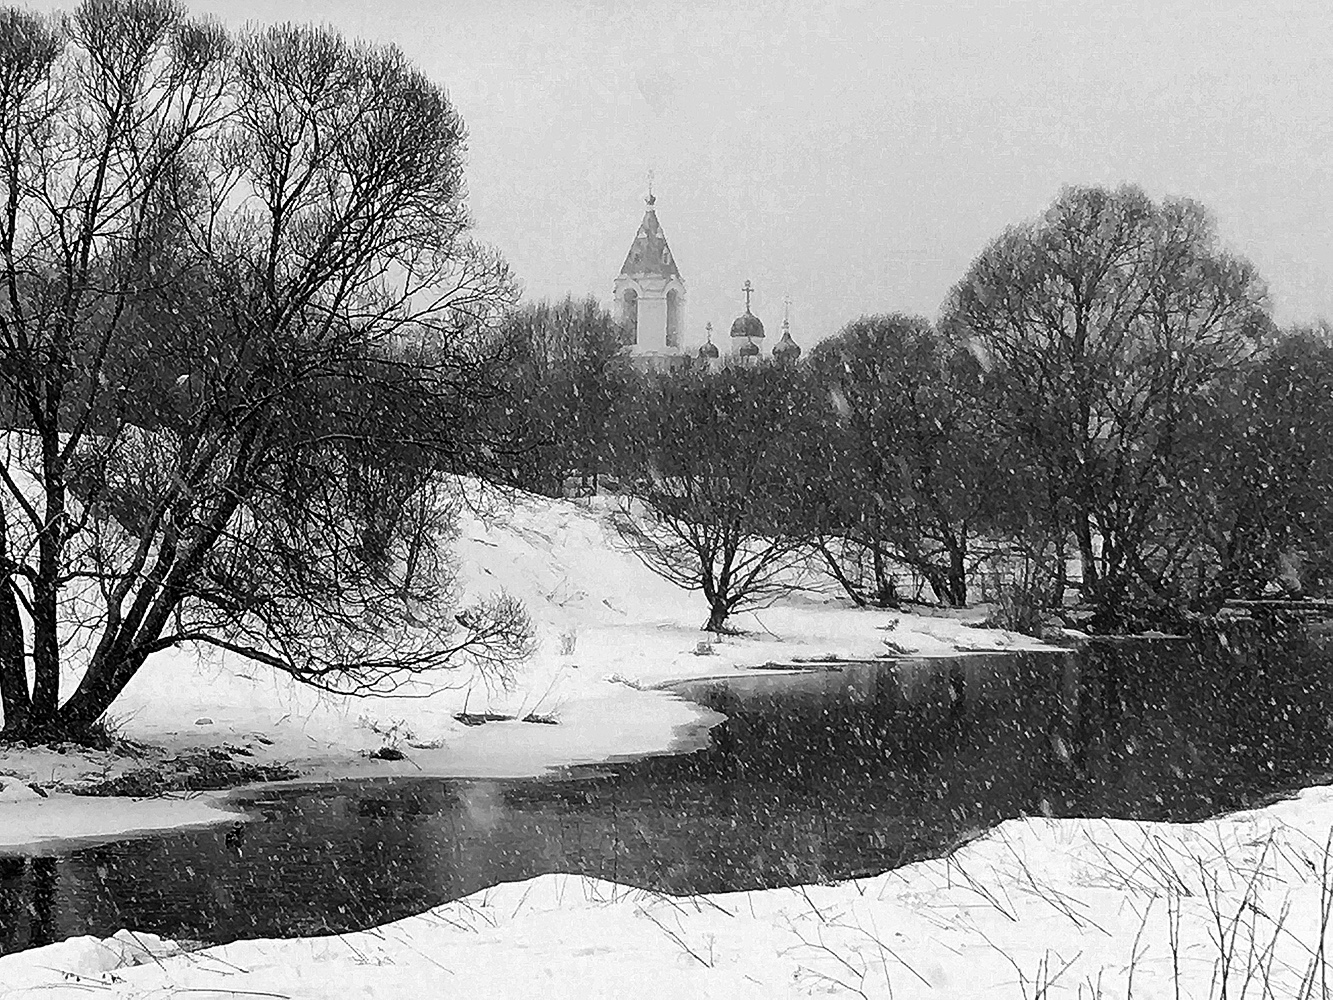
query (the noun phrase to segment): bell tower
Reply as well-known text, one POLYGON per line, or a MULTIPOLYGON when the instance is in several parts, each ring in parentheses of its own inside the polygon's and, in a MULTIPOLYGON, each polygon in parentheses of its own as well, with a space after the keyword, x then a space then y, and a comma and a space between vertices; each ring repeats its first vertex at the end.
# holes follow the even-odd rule
POLYGON ((685 285, 656 215, 655 202, 650 175, 645 214, 614 285, 615 313, 626 329, 631 356, 683 356, 682 338, 686 295, 685 285))

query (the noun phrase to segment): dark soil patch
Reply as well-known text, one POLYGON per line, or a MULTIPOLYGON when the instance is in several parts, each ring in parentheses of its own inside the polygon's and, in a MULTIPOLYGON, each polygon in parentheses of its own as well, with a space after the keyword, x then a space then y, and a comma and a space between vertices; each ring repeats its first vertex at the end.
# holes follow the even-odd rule
POLYGON ((72 785, 67 789, 74 794, 92 796, 156 797, 172 792, 218 790, 252 783, 288 780, 298 777, 298 771, 282 765, 264 765, 234 760, 226 749, 209 749, 181 753, 149 767, 137 768, 98 782, 72 785))
MULTIPOLYGON (((455 715, 456 720, 468 726, 479 726, 490 722, 513 721, 518 717, 496 713, 471 713, 463 712, 455 715)), ((517 720, 522 722, 546 725, 558 725, 558 720, 551 716, 531 713, 517 720)))
POLYGON ((60 754, 75 753, 87 750, 97 750, 111 753, 118 756, 141 758, 153 754, 153 748, 147 744, 128 739, 107 728, 98 725, 76 735, 38 731, 15 734, 0 735, 0 749, 5 746, 30 747, 46 747, 60 754))

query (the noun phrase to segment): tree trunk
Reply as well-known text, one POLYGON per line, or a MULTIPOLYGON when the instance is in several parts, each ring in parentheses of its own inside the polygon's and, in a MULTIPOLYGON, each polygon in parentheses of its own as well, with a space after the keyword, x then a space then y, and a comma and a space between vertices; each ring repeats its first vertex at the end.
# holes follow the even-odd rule
POLYGON ((55 722, 56 728, 64 734, 74 735, 86 732, 103 715, 146 660, 146 656, 136 655, 128 658, 99 659, 90 664, 76 691, 61 709, 55 722))
POLYGON ((843 571, 836 558, 830 550, 824 538, 820 537, 816 540, 816 545, 831 573, 834 578, 857 607, 865 607, 867 602, 864 596, 843 571))
POLYGON ((950 564, 948 579, 950 604, 957 608, 964 607, 967 602, 967 589, 965 557, 966 553, 962 543, 949 544, 950 564))
POLYGON ((730 613, 730 609, 726 603, 719 601, 714 601, 710 608, 710 614, 703 630, 719 633, 724 632, 725 623, 730 613))
POLYGON ((880 607, 898 607, 899 603, 894 584, 887 574, 882 549, 877 541, 872 541, 872 557, 876 586, 877 602, 880 607))
POLYGON ((54 570, 49 577, 45 571, 47 560, 44 556, 37 580, 33 583, 32 634, 34 677, 32 692, 33 726, 39 727, 54 719, 59 706, 59 650, 56 612, 58 596, 54 581, 54 570))
POLYGON ((1082 567, 1083 593, 1085 599, 1094 594, 1099 584, 1099 577, 1093 544, 1090 520, 1086 512, 1081 512, 1074 520, 1082 567))
POLYGON ((1054 570, 1050 599, 1052 607, 1058 610, 1063 609, 1065 602, 1065 596, 1068 583, 1067 576, 1067 559, 1065 550, 1061 547, 1056 550, 1056 563, 1054 570))
POLYGON ((950 605, 949 586, 946 574, 942 573, 937 567, 923 561, 917 567, 929 584, 937 602, 941 605, 950 605))
POLYGON ((57 616, 59 597, 58 582, 62 569, 66 508, 65 488, 57 458, 58 440, 54 432, 43 430, 43 473, 45 480, 45 522, 38 536, 38 560, 37 573, 32 585, 32 649, 34 672, 32 695, 33 726, 39 728, 53 721, 59 708, 60 662, 57 616))
MULTIPOLYGON (((22 623, 12 582, 7 579, 0 579, 0 705, 3 709, 4 721, 3 732, 7 734, 21 734, 29 727, 32 708, 27 679, 22 623)), ((0 547, 5 543, 0 535, 0 547)))
POLYGON ((30 721, 31 702, 28 686, 23 628, 13 576, 16 568, 9 559, 7 525, 4 508, 0 505, 0 704, 4 717, 3 733, 16 734, 25 731, 30 721))

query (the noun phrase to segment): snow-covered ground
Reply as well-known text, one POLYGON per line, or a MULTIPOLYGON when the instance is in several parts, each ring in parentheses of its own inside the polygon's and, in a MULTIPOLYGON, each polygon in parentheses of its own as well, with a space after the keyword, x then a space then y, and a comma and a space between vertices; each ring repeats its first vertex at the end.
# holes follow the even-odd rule
POLYGON ((190 650, 169 651, 150 659, 111 710, 112 721, 126 739, 146 746, 141 759, 115 752, 0 749, 0 771, 51 791, 50 799, 0 804, 0 848, 48 840, 56 828, 49 818, 62 808, 70 836, 91 837, 208 820, 235 821, 205 798, 157 800, 150 805, 103 799, 66 801, 59 788, 115 776, 175 753, 201 748, 227 748, 246 763, 290 765, 309 780, 394 774, 518 778, 563 765, 689 748, 700 743, 716 716, 655 686, 676 679, 727 674, 774 662, 833 655, 867 658, 904 651, 936 656, 964 649, 1011 649, 1035 644, 1023 636, 965 627, 958 619, 858 610, 816 593, 734 620, 747 634, 713 642, 708 652, 699 651, 706 610, 702 597, 661 581, 619 545, 608 520, 613 500, 560 501, 522 495, 512 501, 492 497, 488 518, 465 512, 456 549, 463 588, 477 597, 502 589, 524 600, 538 630, 539 648, 508 688, 463 672, 443 675, 433 688, 417 683, 393 698, 335 698, 226 655, 201 658, 190 650), (553 718, 557 726, 508 721, 468 727, 454 717, 463 712, 553 718), (385 761, 368 755, 387 746, 403 751, 406 759, 385 761))
POLYGON ((152 936, 78 939, 0 959, 0 997, 166 998, 170 997, 399 998, 433 996, 579 998, 760 998, 838 995, 895 998, 1300 997, 1326 996, 1325 934, 1333 901, 1328 838, 1333 822, 1333 790, 1322 788, 1267 808, 1188 826, 1101 820, 1013 820, 940 859, 847 884, 676 898, 574 876, 552 875, 500 886, 371 931, 320 938, 243 942, 184 954, 152 936))
MULTIPOLYGON (((1261 810, 1190 825, 1034 818, 1009 821, 949 856, 853 883, 697 897, 670 897, 574 876, 552 875, 501 886, 370 931, 320 938, 242 942, 195 952, 132 930, 107 940, 83 938, 0 958, 0 1000, 22 997, 414 997, 457 992, 472 997, 763 997, 844 995, 874 997, 1286 997, 1325 996, 1324 935, 1333 905, 1329 852, 1333 790, 1320 788, 1261 810)), ((539 630, 540 650, 507 690, 461 675, 430 697, 353 701, 320 695, 226 659, 200 661, 182 653, 157 658, 138 676, 114 711, 124 736, 148 745, 147 757, 202 747, 233 747, 257 762, 290 763, 308 777, 409 774, 520 776, 561 764, 688 747, 714 719, 655 684, 825 656, 867 658, 895 651, 939 656, 963 649, 1015 649, 1032 641, 1000 632, 968 628, 955 618, 857 611, 812 595, 738 620, 750 632, 699 650, 703 602, 656 579, 615 545, 598 503, 526 499, 488 523, 468 517, 458 549, 466 586, 475 594, 503 587, 526 601, 539 630), (453 717, 462 711, 551 716, 559 725, 504 722, 469 728, 453 717), (367 754, 388 745, 403 750, 406 761, 373 760, 367 754)), ((0 844, 32 844, 57 834, 85 836, 234 817, 208 796, 144 802, 37 795, 29 789, 117 774, 137 763, 111 754, 24 751, 0 755, 0 844)))

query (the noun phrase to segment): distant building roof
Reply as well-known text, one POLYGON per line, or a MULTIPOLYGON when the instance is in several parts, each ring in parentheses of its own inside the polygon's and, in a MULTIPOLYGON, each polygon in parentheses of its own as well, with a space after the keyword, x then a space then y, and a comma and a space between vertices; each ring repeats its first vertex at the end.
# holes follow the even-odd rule
POLYGON ((765 336, 762 322, 751 312, 750 299, 754 291, 751 282, 747 279, 742 288, 745 295, 745 313, 734 320, 729 335, 734 338, 742 337, 761 338, 765 336))
POLYGON ((747 307, 746 312, 735 319, 731 327, 730 336, 734 338, 741 337, 763 338, 765 336, 763 324, 747 307))
POLYGON ((782 337, 772 352, 774 357, 781 360, 796 360, 801 355, 801 349, 791 337, 789 320, 784 318, 782 337))
POLYGON ((645 199, 647 206, 643 219, 620 272, 623 277, 649 277, 680 278, 680 273, 655 213, 655 197, 651 194, 645 199))

